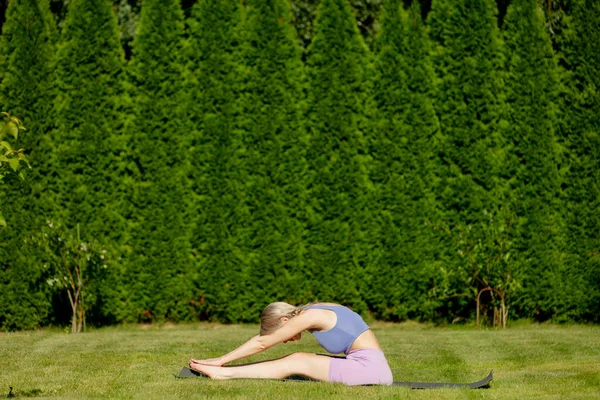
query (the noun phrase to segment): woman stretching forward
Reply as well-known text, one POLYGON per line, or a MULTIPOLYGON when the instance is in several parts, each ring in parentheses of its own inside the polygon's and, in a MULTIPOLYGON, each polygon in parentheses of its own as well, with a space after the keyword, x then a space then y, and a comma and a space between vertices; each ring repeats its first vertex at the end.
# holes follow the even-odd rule
POLYGON ((381 384, 389 385, 393 382, 391 370, 375 336, 360 316, 346 307, 338 304, 328 303, 317 303, 302 307, 296 307, 283 302, 276 302, 268 305, 261 314, 260 335, 253 337, 241 346, 222 357, 202 360, 190 360, 190 367, 215 379, 254 378, 271 378, 280 379, 295 375, 299 375, 315 380, 333 382, 340 382, 350 385, 381 384), (307 353, 294 353, 279 359, 239 366, 223 367, 226 363, 250 356, 270 348, 277 344, 300 340, 302 332, 306 330, 313 333, 320 345, 331 354, 346 353, 346 358, 336 358, 307 353))

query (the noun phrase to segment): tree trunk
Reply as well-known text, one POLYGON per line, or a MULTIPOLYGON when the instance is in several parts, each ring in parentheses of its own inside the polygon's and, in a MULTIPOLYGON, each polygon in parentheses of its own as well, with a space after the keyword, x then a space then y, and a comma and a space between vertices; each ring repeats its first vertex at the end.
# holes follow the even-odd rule
POLYGON ((71 332, 76 334, 77 330, 77 316, 78 300, 78 296, 76 293, 74 296, 71 294, 71 290, 67 290, 68 295, 72 309, 72 328, 71 332))
POLYGON ((83 318, 83 309, 81 305, 80 306, 78 310, 78 318, 77 327, 77 331, 79 334, 82 330, 83 318))
POLYGON ((72 333, 77 333, 81 331, 81 324, 79 320, 80 304, 80 289, 77 289, 74 294, 71 294, 71 290, 67 291, 71 305, 72 309, 72 333))
POLYGON ((506 328, 507 320, 508 309, 505 305, 504 296, 501 296, 501 313, 502 324, 503 328, 506 328))

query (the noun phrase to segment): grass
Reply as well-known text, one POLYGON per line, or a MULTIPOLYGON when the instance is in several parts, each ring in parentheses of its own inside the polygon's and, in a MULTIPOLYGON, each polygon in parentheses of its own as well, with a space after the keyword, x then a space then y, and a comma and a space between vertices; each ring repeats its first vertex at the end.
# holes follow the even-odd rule
MULTIPOLYGON (((88 398, 98 397, 127 398, 318 398, 327 397, 349 399, 358 398, 460 399, 480 398, 491 399, 583 399, 600 398, 600 326, 584 326, 518 325, 505 330, 481 330, 465 327, 441 328, 413 323, 397 324, 374 323, 373 329, 386 353, 396 381, 442 381, 471 382, 481 379, 493 368, 495 377, 490 389, 446 389, 419 391, 394 387, 347 387, 340 384, 254 380, 212 381, 205 379, 176 379, 172 376, 192 357, 213 357, 225 353, 257 332, 258 326, 231 326, 207 324, 115 327, 100 329, 77 335, 51 330, 0 334, 0 398, 7 396, 12 385, 14 395, 26 397, 88 398)), ((277 346, 250 359, 255 361, 278 357, 295 351, 324 352, 310 334, 304 334, 303 341, 277 346)))

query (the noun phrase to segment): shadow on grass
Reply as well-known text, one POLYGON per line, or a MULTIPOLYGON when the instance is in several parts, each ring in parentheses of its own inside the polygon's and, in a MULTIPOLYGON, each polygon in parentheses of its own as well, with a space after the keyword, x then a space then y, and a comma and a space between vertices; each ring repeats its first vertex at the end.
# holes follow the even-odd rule
POLYGON ((43 393, 41 389, 33 389, 25 391, 15 391, 13 387, 9 387, 9 392, 7 396, 6 395, 7 398, 28 397, 39 397, 43 396, 43 393))

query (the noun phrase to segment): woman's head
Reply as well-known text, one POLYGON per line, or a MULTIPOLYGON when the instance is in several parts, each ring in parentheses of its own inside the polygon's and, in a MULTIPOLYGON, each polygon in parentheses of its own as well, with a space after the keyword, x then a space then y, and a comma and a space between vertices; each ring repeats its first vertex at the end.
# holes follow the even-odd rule
POLYGON ((297 307, 284 302, 274 302, 265 307, 260 317, 261 322, 260 331, 260 336, 271 334, 282 326, 288 320, 296 316, 302 311, 303 307, 297 307))

